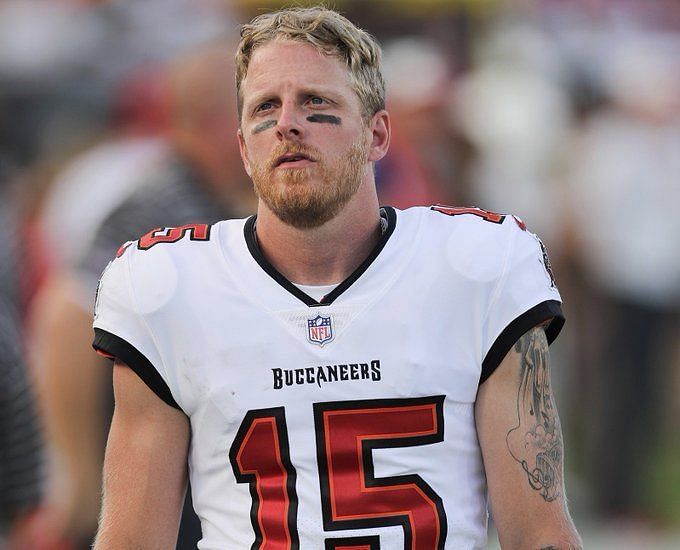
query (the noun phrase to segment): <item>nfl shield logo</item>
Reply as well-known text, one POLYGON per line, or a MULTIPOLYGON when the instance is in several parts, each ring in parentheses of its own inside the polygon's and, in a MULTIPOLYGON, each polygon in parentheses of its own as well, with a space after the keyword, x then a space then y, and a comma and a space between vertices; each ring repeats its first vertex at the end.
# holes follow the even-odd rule
POLYGON ((322 346, 326 343, 332 340, 334 336, 331 316, 326 316, 318 315, 314 318, 307 320, 307 336, 309 341, 322 346))

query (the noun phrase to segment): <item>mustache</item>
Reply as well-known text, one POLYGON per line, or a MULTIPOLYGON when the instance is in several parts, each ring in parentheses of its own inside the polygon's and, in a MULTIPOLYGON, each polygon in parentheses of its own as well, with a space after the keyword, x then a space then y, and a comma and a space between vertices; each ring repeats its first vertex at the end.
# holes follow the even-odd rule
POLYGON ((267 160, 267 164, 271 170, 276 167, 278 159, 284 155, 293 154, 303 155, 311 160, 315 162, 319 162, 321 158, 321 153, 317 148, 297 143, 281 143, 272 151, 267 160))

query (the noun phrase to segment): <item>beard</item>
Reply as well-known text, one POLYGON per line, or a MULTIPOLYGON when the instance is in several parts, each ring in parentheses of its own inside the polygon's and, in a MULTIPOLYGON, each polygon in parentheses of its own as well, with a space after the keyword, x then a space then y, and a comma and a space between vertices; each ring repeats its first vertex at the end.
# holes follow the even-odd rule
POLYGON ((279 145, 264 163, 253 165, 252 178, 257 195, 278 218, 285 223, 299 229, 307 229, 319 227, 335 217, 357 191, 363 180, 364 171, 368 158, 368 149, 364 143, 354 142, 343 154, 331 161, 326 161, 318 149, 293 142, 286 142, 279 145), (303 154, 315 161, 312 166, 275 170, 275 160, 285 153, 296 153, 303 154))

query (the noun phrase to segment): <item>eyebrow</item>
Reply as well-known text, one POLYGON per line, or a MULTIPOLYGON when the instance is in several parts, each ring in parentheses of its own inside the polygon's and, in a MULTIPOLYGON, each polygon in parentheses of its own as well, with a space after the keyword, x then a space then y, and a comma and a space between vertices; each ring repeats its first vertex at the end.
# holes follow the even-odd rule
POLYGON ((300 90, 301 95, 310 96, 320 96, 335 100, 339 99, 339 93, 332 88, 325 87, 322 85, 317 86, 306 87, 300 90))
MULTIPOLYGON (((346 102, 346 99, 343 94, 329 88, 320 87, 307 87, 298 91, 299 96, 303 97, 318 96, 326 99, 336 106, 346 102)), ((274 93, 266 93, 264 92, 255 96, 247 102, 244 101, 244 112, 252 112, 253 109, 264 102, 273 102, 277 101, 278 95, 274 93)))

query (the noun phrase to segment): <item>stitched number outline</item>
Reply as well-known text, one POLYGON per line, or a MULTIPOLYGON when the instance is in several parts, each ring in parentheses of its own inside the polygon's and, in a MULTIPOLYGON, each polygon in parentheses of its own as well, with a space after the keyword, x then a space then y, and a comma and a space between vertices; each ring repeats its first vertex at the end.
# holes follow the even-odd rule
POLYGON ((475 207, 455 207, 442 205, 438 204, 430 207, 430 209, 444 214, 450 216, 469 214, 480 217, 486 221, 498 224, 502 224, 506 216, 479 208, 475 207))
POLYGON ((191 240, 198 241, 207 241, 210 237, 210 226, 206 224, 186 224, 181 226, 169 228, 156 228, 141 237, 138 242, 138 249, 143 250, 147 250, 160 243, 174 243, 182 239, 188 232, 191 240))
POLYGON ((252 499, 251 520, 256 536, 251 550, 298 550, 299 542, 296 523, 297 518, 296 471, 291 463, 284 407, 249 411, 246 415, 231 447, 229 455, 234 474, 238 483, 248 483, 252 499))
MULTIPOLYGON (((404 533, 404 550, 443 550, 447 532, 446 514, 440 496, 417 474, 376 478, 374 470, 373 450, 428 445, 443 441, 444 429, 443 409, 444 395, 422 398, 366 400, 318 403, 313 404, 324 530, 367 529, 389 526, 401 526, 404 533)), ((299 546, 296 522, 297 518, 296 471, 291 462, 284 407, 248 411, 229 451, 231 465, 238 483, 249 483, 252 499, 251 518, 256 538, 250 550, 297 550, 299 546)), ((324 547, 341 550, 357 549, 380 550, 380 536, 327 538, 324 547)))

